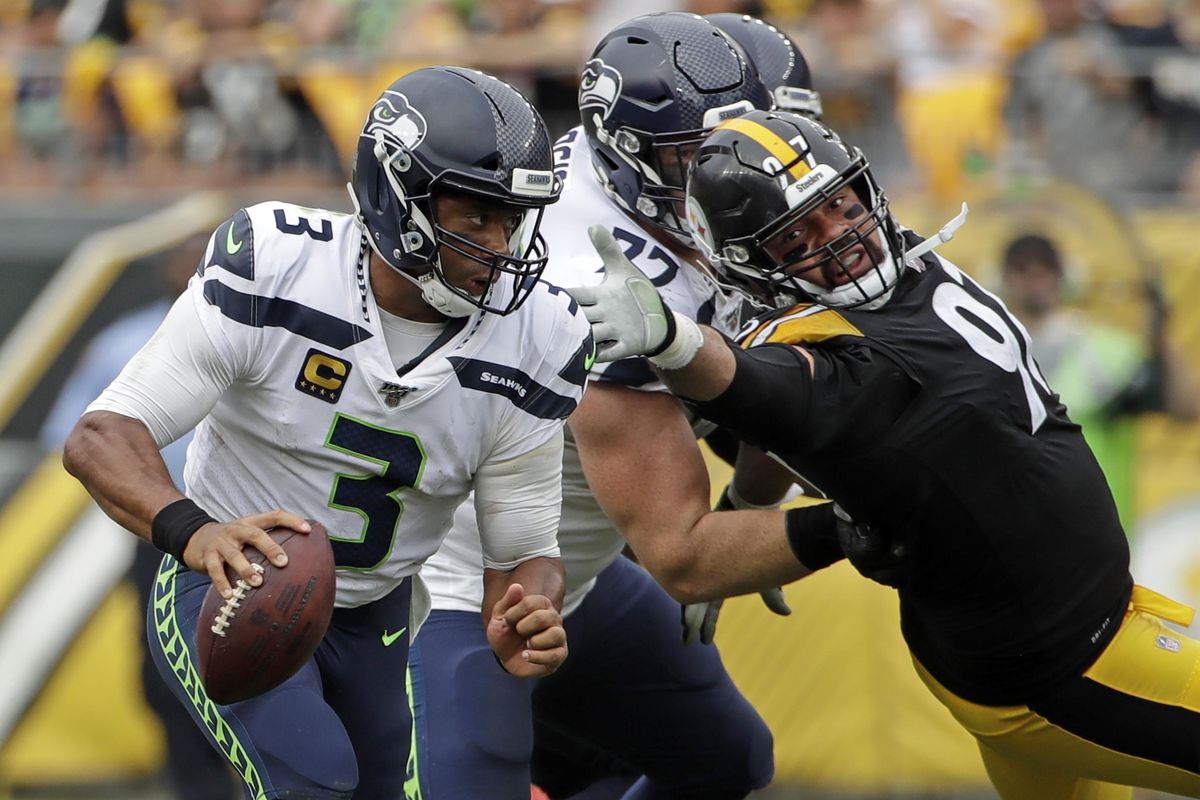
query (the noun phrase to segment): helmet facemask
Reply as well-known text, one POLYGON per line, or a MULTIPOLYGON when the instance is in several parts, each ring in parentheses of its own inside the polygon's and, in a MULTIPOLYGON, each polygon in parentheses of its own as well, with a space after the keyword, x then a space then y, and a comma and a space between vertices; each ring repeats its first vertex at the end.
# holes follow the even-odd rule
POLYGON ((451 284, 444 274, 440 254, 432 263, 433 272, 447 289, 486 311, 502 315, 512 312, 525 301, 543 272, 548 260, 548 249, 540 227, 544 209, 540 207, 524 207, 506 202, 512 209, 521 211, 521 221, 509 237, 506 253, 479 244, 467 236, 447 229, 438 222, 435 210, 433 214, 433 226, 439 246, 462 256, 486 268, 489 290, 481 297, 476 298, 468 292, 451 284))
POLYGON ((748 280, 764 281, 776 297, 806 296, 831 307, 874 309, 886 302, 899 277, 899 262, 894 241, 895 231, 886 199, 869 178, 867 162, 859 154, 845 173, 839 174, 827 165, 819 165, 811 171, 812 180, 799 180, 785 189, 791 209, 750 236, 727 240, 720 255, 722 267, 748 280), (831 213, 842 213, 850 224, 842 233, 810 250, 797 238, 805 218, 835 201, 840 206, 831 213), (834 200, 845 187, 851 191, 834 200))

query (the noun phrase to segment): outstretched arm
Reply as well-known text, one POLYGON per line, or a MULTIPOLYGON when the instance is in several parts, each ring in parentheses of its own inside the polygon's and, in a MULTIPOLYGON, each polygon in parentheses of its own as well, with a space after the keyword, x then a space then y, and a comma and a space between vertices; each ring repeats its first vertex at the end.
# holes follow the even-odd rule
MULTIPOLYGON (((707 473, 691 430, 677 400, 669 396, 598 384, 593 386, 569 421, 590 486, 606 513, 631 544, 640 561, 678 601, 691 603, 773 588, 792 581, 829 562, 823 554, 806 565, 789 542, 786 514, 779 511, 753 510, 726 512, 710 512, 707 473)), ((570 289, 592 324, 601 361, 652 353, 651 361, 673 391, 699 400, 716 398, 732 385, 737 363, 730 344, 719 334, 665 308, 653 285, 627 261, 608 232, 595 226, 589 232, 606 265, 606 278, 600 286, 570 289)), ((833 535, 835 525, 826 519, 823 534, 833 535)))
POLYGON ((642 392, 619 386, 593 384, 569 422, 591 490, 610 519, 628 540, 642 565, 679 601, 689 603, 752 592, 796 580, 810 572, 789 548, 783 511, 710 512, 708 473, 690 427, 676 399, 663 393, 642 392))

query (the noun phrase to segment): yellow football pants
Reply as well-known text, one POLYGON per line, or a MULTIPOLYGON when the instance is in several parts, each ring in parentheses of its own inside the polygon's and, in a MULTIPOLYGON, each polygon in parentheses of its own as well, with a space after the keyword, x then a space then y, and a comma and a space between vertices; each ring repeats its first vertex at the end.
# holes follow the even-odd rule
POLYGON ((976 737, 989 777, 1003 800, 1129 800, 1132 785, 1200 798, 1200 643, 1165 626, 1163 620, 1189 626, 1193 610, 1142 587, 1135 587, 1121 627, 1101 656, 1081 677, 1072 679, 1029 706, 987 706, 969 702, 944 688, 914 659, 919 676, 962 725, 976 737))

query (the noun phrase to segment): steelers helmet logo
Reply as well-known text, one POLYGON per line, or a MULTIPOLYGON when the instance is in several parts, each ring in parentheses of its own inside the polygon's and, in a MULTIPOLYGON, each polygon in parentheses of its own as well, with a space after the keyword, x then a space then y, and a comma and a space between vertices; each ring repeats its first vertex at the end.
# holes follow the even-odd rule
POLYGON ((374 139, 378 131, 386 142, 394 147, 401 146, 409 150, 417 148, 424 139, 427 132, 427 124, 424 116, 410 105, 406 95, 395 92, 387 92, 374 104, 361 136, 374 139))
POLYGON ((711 261, 716 257, 716 247, 712 232, 709 227, 705 216, 698 202, 689 194, 686 200, 686 208, 687 224, 691 232, 693 240, 699 245, 705 257, 711 261))
POLYGON ((621 92, 622 84, 622 77, 619 71, 608 65, 601 59, 593 59, 587 62, 581 76, 580 88, 578 104, 581 112, 588 108, 598 109, 602 119, 608 118, 621 92))

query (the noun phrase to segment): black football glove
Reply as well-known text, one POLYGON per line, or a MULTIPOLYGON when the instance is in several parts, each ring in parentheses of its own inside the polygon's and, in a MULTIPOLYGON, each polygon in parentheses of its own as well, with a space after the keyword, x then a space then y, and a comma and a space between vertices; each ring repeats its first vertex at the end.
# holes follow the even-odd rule
MULTIPOLYGON (((837 513, 837 533, 840 546, 849 561, 864 577, 886 586, 900 588, 908 581, 911 569, 911 554, 908 542, 901 538, 894 538, 886 532, 873 526, 852 521, 843 513, 837 513)), ((835 508, 835 512, 841 512, 841 508, 835 508)))

